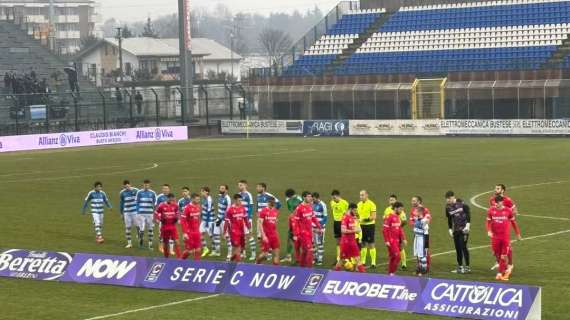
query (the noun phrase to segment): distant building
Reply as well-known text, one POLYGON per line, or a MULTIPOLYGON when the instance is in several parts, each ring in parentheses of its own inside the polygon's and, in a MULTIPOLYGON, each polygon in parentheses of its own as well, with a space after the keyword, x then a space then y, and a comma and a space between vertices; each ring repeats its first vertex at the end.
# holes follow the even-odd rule
POLYGON ((48 41, 54 40, 51 44, 52 48, 56 53, 63 54, 72 54, 79 51, 82 39, 92 36, 97 36, 98 34, 96 27, 99 21, 99 17, 96 11, 97 5, 94 0, 53 0, 53 12, 50 6, 50 0, 0 0, 0 20, 13 22, 20 25, 30 35, 45 42, 49 45, 48 41), (50 33, 50 17, 52 17, 53 31, 53 33, 50 33))
MULTIPOLYGON (((126 80, 133 78, 137 73, 142 72, 152 80, 171 80, 178 79, 180 71, 178 39, 162 39, 140 37, 122 39, 123 59, 123 69, 126 80)), ((196 79, 207 79, 213 76, 218 77, 224 74, 229 75, 233 74, 237 81, 241 79, 240 63, 243 57, 213 40, 202 38, 193 38, 192 43, 192 50, 194 71, 196 79)), ((81 67, 82 73, 101 85, 101 79, 109 78, 113 72, 119 69, 119 49, 118 40, 114 38, 105 38, 89 48, 85 49, 76 57, 76 61, 81 67)))

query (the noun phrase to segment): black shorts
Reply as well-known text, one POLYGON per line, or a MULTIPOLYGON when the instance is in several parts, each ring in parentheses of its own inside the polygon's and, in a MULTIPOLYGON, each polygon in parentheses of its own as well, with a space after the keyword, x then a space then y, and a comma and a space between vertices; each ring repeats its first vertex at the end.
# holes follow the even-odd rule
POLYGON ((333 229, 334 231, 334 238, 337 239, 341 238, 342 235, 341 230, 341 226, 342 222, 340 221, 334 221, 333 229))
POLYGON ((375 241, 375 224, 371 224, 369 225, 361 225, 362 233, 362 243, 365 244, 370 243, 374 243, 375 241))

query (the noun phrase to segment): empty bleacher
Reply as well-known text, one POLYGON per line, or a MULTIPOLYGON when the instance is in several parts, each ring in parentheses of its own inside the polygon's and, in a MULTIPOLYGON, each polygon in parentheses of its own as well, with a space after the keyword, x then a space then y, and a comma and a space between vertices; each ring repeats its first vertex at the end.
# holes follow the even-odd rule
MULTIPOLYGON (((452 72, 534 70, 553 65, 552 61, 559 61, 555 67, 570 68, 570 62, 565 51, 561 51, 570 33, 570 1, 556 0, 506 0, 411 7, 403 7, 389 16, 388 20, 374 33, 364 41, 359 41, 363 44, 344 59, 342 64, 336 66, 332 71, 338 75, 394 74, 444 74, 452 72)), ((355 34, 337 35, 337 24, 299 59, 287 69, 286 75, 293 76, 322 73, 327 69, 325 65, 335 60, 336 55, 348 54, 344 50, 348 44, 360 40, 355 38, 355 34)), ((343 24, 348 17, 344 16, 338 24, 343 24)))
POLYGON ((328 65, 357 39, 386 11, 382 9, 371 9, 369 10, 353 10, 344 15, 314 44, 291 66, 284 73, 292 76, 305 75, 318 75, 323 73, 328 65))

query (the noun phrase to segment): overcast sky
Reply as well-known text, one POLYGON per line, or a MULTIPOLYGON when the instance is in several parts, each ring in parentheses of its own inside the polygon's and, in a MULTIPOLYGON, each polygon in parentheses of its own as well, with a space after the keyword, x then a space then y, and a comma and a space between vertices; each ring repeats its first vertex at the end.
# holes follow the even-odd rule
MULTIPOLYGON (((337 4, 341 0, 190 0, 191 6, 207 7, 213 10, 220 3, 229 7, 234 13, 239 11, 253 13, 267 14, 271 12, 281 12, 285 11, 289 12, 296 9, 302 12, 317 5, 320 7, 323 12, 327 12, 337 4)), ((97 0, 101 5, 100 11, 103 17, 103 21, 111 18, 115 18, 121 21, 129 21, 145 19, 149 16, 153 17, 176 12, 178 0, 97 0)))

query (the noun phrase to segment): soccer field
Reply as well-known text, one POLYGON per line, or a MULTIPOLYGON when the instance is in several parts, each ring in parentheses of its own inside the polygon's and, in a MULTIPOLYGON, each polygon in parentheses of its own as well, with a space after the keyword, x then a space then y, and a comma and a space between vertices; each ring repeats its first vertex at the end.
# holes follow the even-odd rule
MULTIPOLYGON (((408 208, 411 196, 420 195, 432 213, 431 240, 434 277, 494 282, 494 272, 489 270, 494 263, 484 225, 484 211, 477 206, 486 207, 490 192, 496 183, 503 183, 510 187, 507 192, 517 203, 520 215, 518 219, 524 240, 514 244, 515 269, 511 283, 542 286, 542 311, 544 319, 569 319, 570 276, 568 272, 570 261, 570 219, 566 202, 570 185, 570 140, 538 138, 416 138, 412 139, 300 138, 254 139, 192 140, 187 142, 104 147, 4 154, 0 155, 0 170, 3 220, 0 226, 0 248, 14 248, 147 256, 160 253, 137 248, 125 249, 124 230, 117 207, 122 180, 127 178, 139 186, 146 177, 153 181, 153 190, 160 192, 160 184, 171 183, 178 194, 180 188, 187 185, 194 191, 205 185, 217 190, 217 185, 227 183, 235 192, 238 179, 248 179, 253 194, 256 182, 267 182, 270 192, 284 199, 283 191, 291 186, 300 193, 304 190, 320 192, 328 204, 331 189, 339 189, 348 201, 358 201, 358 190, 367 189, 382 212, 389 194, 396 193, 408 208), (444 193, 451 189, 472 206, 472 228, 470 241, 473 274, 456 275, 449 272, 456 266, 453 242, 447 232, 447 221, 444 214, 444 193), (96 245, 90 215, 79 215, 83 200, 95 180, 101 180, 116 209, 105 214, 104 245, 96 245)), ((0 279, 0 319, 152 319, 162 317, 202 319, 342 319, 439 319, 435 317, 390 312, 231 296, 38 281, 0 279)), ((326 268, 333 264, 335 253, 331 224, 327 229, 326 268)), ((386 273, 386 251, 381 241, 377 241, 380 267, 375 272, 386 273)), ((284 245, 286 232, 285 210, 281 210, 280 231, 284 245)))

